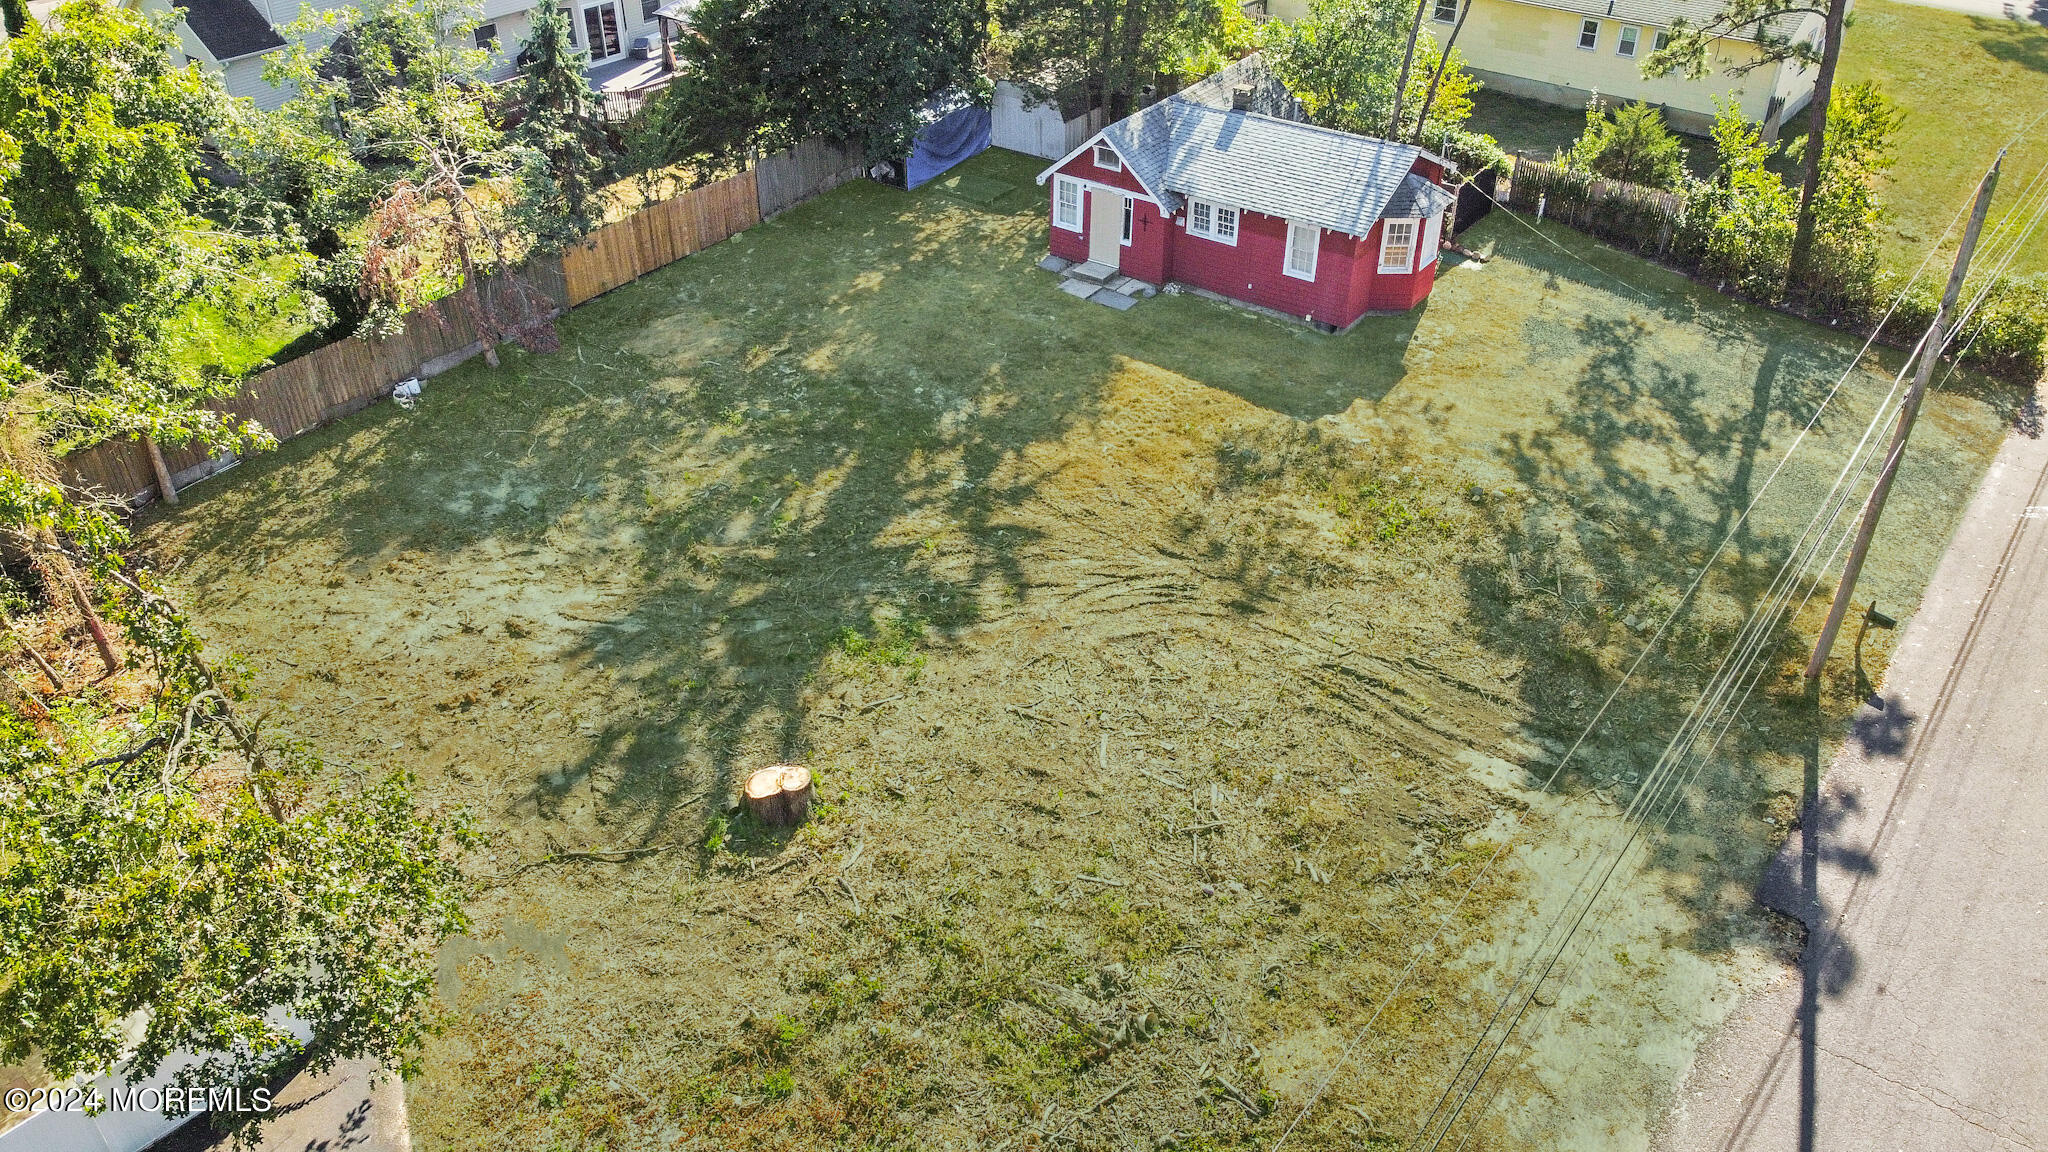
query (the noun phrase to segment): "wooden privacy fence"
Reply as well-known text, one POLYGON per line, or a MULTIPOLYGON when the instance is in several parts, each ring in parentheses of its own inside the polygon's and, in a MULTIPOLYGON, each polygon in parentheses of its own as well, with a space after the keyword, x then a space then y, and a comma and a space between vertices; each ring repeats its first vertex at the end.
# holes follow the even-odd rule
POLYGON ((761 220, 755 173, 749 170, 647 207, 622 220, 597 229, 565 251, 562 257, 566 304, 573 307, 751 227, 761 220))
MULTIPOLYGON (((217 411, 259 423, 283 441, 359 410, 390 394, 394 384, 411 377, 436 374, 484 350, 474 322, 473 287, 406 317, 400 331, 384 339, 346 338, 256 375, 236 396, 213 405, 217 411)), ((587 236, 558 257, 537 258, 521 270, 521 278, 539 292, 538 300, 489 279, 480 286, 500 318, 517 318, 524 306, 558 313, 749 228, 761 220, 754 176, 751 170, 648 207, 587 236)), ((61 478, 77 491, 98 490, 135 506, 157 495, 158 481, 146 447, 139 439, 106 442, 65 458, 61 478)), ((163 450, 174 487, 191 483, 233 463, 233 457, 214 457, 195 445, 163 450)))
MULTIPOLYGON (((237 395, 210 406, 239 420, 254 420, 283 441, 359 410, 390 393, 395 383, 422 373, 432 374, 483 350, 474 321, 476 288, 468 288, 404 318, 402 330, 384 339, 347 338, 255 375, 237 395)), ((62 478, 76 490, 98 490, 134 505, 156 495, 157 479, 145 445, 138 439, 109 441, 65 458, 62 478)), ((519 317, 522 307, 557 314, 565 304, 561 262, 546 257, 521 270, 521 278, 540 294, 538 300, 495 279, 480 285, 498 316, 519 317)), ((175 485, 189 484, 233 463, 233 457, 214 457, 197 445, 163 448, 166 465, 175 485)))
POLYGON ((790 149, 764 156, 754 168, 760 217, 766 218, 862 175, 866 167, 864 153, 858 147, 811 138, 790 149))

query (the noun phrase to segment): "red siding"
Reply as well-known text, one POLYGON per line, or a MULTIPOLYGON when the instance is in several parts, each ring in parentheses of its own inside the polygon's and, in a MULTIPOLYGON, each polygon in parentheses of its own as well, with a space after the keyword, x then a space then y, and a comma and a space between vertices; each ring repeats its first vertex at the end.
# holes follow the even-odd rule
POLYGON ((1063 174, 1081 179, 1109 185, 1144 195, 1148 195, 1127 168, 1115 171, 1096 166, 1093 161, 1094 147, 1084 149, 1080 154, 1058 170, 1063 174))
POLYGON ((1287 226, 1284 219, 1247 211, 1240 213, 1238 242, 1234 247, 1186 232, 1184 215, 1175 225, 1172 278, 1231 298, 1342 327, 1355 317, 1346 314, 1352 257, 1348 235, 1326 231, 1322 234, 1315 280, 1311 282, 1284 274, 1287 226))
MULTIPOLYGON (((1236 246, 1187 233, 1185 216, 1163 217, 1156 206, 1140 198, 1135 201, 1133 242, 1120 248, 1120 268, 1125 274, 1156 285, 1178 281, 1232 298, 1314 321, 1344 328, 1369 311, 1406 311, 1425 300, 1435 281, 1436 262, 1416 273, 1379 273, 1380 224, 1364 239, 1326 230, 1322 233, 1314 282, 1284 274, 1287 221, 1251 211, 1241 212, 1236 246)), ((1091 147, 1059 168, 1058 174, 1147 195, 1128 171, 1109 171, 1095 166, 1091 147)), ((1051 253, 1077 263, 1086 259, 1093 196, 1109 194, 1090 187, 1083 205, 1083 233, 1051 226, 1051 253)), ((1442 182, 1441 168, 1420 158, 1413 169, 1434 182, 1442 182)))

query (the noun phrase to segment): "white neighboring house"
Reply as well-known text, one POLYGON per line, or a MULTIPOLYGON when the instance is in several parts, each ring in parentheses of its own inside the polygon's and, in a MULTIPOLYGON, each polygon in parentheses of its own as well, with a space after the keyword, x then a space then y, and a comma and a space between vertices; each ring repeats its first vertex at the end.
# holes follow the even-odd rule
MULTIPOLYGON (((151 11, 182 10, 186 16, 178 31, 186 59, 221 75, 230 95, 249 99, 264 109, 275 109, 291 95, 290 90, 271 85, 263 76, 265 63, 286 44, 282 31, 308 11, 368 6, 368 0, 352 5, 342 0, 127 0, 132 6, 151 11)), ((588 53, 591 84, 609 98, 662 86, 671 75, 661 50, 664 24, 671 40, 696 3, 692 0, 664 4, 664 0, 574 0, 558 6, 570 19, 574 42, 588 53)), ((503 80, 517 72, 516 57, 528 35, 535 0, 482 0, 476 28, 468 34, 476 46, 493 51, 492 79, 503 80)))

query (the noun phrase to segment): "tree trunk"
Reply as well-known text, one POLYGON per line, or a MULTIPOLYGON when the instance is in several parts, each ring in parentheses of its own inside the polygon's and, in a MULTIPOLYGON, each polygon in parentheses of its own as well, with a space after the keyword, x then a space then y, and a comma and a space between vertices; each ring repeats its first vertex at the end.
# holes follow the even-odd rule
POLYGON ((1828 112, 1839 55, 1848 0, 1830 0, 1826 20, 1822 57, 1809 110, 1809 123, 1803 179, 1795 232, 1789 263, 1787 284, 1788 294, 1796 294, 1808 278, 1806 274, 1811 265, 1816 225, 1816 200, 1820 181, 1828 112))
POLYGON ((164 457, 158 445, 151 436, 144 434, 142 440, 157 480, 161 498, 167 505, 176 506, 178 502, 178 496, 164 457))
POLYGON ((110 677, 120 670, 121 662, 113 646, 103 623, 73 574, 62 573, 60 579, 80 613, 103 661, 106 676, 110 677))
POLYGON ((1425 0, 1416 0, 1416 6, 1402 64, 1392 96, 1392 110, 1389 127, 1385 137, 1390 140, 1399 140, 1402 108, 1406 85, 1412 65, 1422 22, 1425 0))
POLYGON ((1418 144, 1422 142, 1427 118, 1442 78, 1449 66, 1451 52, 1476 0, 1464 0, 1452 32, 1443 47, 1439 65, 1433 74, 1425 99, 1418 114, 1417 130, 1415 139, 1418 144))
POLYGON ((45 675, 55 691, 62 692, 66 689, 64 682, 55 670, 25 636, 21 635, 11 620, 0 618, 0 623, 4 623, 6 634, 13 639, 45 675))

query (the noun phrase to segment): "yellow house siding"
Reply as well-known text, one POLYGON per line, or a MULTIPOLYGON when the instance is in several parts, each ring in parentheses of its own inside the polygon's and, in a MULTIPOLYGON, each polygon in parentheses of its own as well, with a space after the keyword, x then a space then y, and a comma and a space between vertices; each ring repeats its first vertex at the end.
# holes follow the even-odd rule
MULTIPOLYGON (((1646 80, 1639 66, 1652 49, 1657 28, 1504 0, 1467 0, 1474 5, 1457 45, 1477 75, 1497 90, 1558 103, 1583 104, 1592 90, 1621 101, 1641 100, 1668 108, 1683 126, 1696 130, 1713 119, 1716 100, 1732 94, 1740 100, 1744 114, 1754 120, 1765 120, 1777 87, 1778 69, 1771 65, 1743 77, 1726 76, 1725 69, 1755 57, 1756 47, 1743 41, 1723 40, 1714 45, 1711 75, 1695 81, 1675 75, 1646 80), (1579 47, 1582 20, 1593 19, 1599 28, 1596 46, 1589 50, 1579 47), (1618 54, 1622 28, 1637 28, 1637 50, 1633 57, 1618 54)), ((1448 37, 1449 25, 1432 25, 1440 39, 1448 37)))

